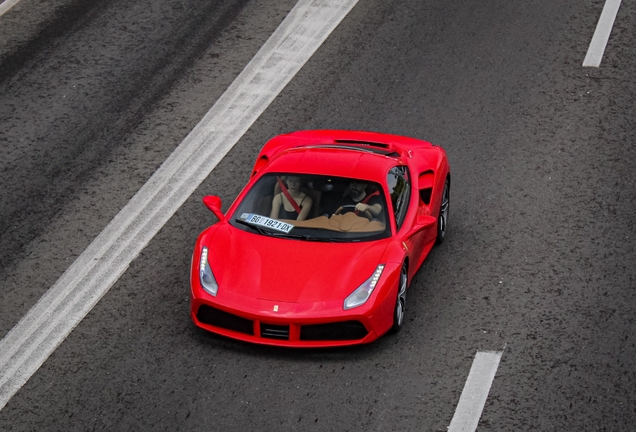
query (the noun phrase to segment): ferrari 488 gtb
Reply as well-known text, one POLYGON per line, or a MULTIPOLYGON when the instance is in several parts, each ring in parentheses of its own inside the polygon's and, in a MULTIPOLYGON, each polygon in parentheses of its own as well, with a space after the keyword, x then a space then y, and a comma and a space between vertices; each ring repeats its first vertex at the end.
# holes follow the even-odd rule
POLYGON ((191 317, 196 325, 211 332, 246 341, 264 344, 299 347, 319 347, 369 343, 391 330, 398 331, 403 326, 409 282, 433 246, 443 241, 447 233, 451 177, 446 154, 442 148, 417 139, 385 134, 334 130, 330 131, 303 131, 279 136, 269 141, 258 155, 250 181, 224 215, 221 210, 221 199, 213 196, 204 197, 204 203, 221 220, 204 231, 196 241, 191 270, 191 317))

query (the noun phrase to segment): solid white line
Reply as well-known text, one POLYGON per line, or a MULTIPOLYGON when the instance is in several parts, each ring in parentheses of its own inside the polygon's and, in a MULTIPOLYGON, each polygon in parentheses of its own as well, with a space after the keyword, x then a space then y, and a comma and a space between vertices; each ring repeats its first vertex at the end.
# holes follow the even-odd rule
POLYGON ((7 403, 125 271, 131 262, 199 185, 289 82, 359 0, 300 0, 260 50, 200 122, 129 202, 47 292, 0 342, 0 410, 7 403))
POLYGON ((502 352, 477 352, 470 371, 453 418, 448 430, 450 432, 474 432, 477 428, 490 388, 498 367, 502 352))
POLYGON ((9 10, 19 2, 21 0, 6 0, 0 4, 0 16, 1 16, 9 10))
POLYGON ((610 36, 611 31, 621 3, 621 0, 606 0, 606 2, 603 9, 594 34, 589 46, 586 56, 583 63, 583 67, 599 67, 607 44, 610 36))

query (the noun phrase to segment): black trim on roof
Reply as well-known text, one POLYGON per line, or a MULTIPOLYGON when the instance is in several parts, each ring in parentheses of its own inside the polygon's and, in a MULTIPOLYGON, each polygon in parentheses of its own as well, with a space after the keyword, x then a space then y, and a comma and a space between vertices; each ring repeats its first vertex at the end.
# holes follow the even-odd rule
POLYGON ((377 144, 376 143, 377 147, 373 147, 366 143, 362 143, 357 141, 352 141, 348 142, 347 141, 348 145, 343 145, 342 141, 337 141, 336 140, 337 144, 331 144, 319 145, 296 147, 297 148, 306 148, 341 149, 359 151, 369 153, 377 154, 389 157, 400 157, 399 153, 389 148, 388 149, 388 145, 381 144, 377 144))
POLYGON ((369 141, 353 140, 339 139, 335 139, 334 142, 340 144, 340 143, 345 144, 355 144, 368 146, 385 148, 389 149, 389 145, 384 143, 374 142, 369 141))

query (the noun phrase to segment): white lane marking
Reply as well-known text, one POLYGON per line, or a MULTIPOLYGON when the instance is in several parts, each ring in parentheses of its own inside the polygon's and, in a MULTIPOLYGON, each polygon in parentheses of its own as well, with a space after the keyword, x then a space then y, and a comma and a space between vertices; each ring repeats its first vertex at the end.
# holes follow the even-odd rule
POLYGON ((6 0, 0 4, 0 16, 1 16, 9 10, 19 2, 21 0, 6 0))
POLYGON ((501 358, 503 352, 477 352, 467 379, 454 415, 448 430, 450 432, 474 432, 477 428, 478 423, 501 358))
POLYGON ((586 56, 583 63, 583 67, 599 67, 607 44, 610 36, 611 31, 621 3, 621 0, 606 0, 606 2, 603 9, 594 34, 589 46, 586 56))
POLYGON ((139 191, 47 292, 0 342, 0 410, 7 403, 125 271, 131 262, 249 128, 356 4, 359 0, 300 0, 260 50, 200 122, 139 191))

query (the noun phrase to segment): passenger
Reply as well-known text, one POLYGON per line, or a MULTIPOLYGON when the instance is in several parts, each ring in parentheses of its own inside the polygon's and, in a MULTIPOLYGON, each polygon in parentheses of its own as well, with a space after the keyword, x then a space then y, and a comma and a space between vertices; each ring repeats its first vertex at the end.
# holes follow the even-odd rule
POLYGON ((366 191, 367 183, 362 181, 351 181, 347 192, 340 201, 338 209, 333 214, 340 214, 355 211, 356 214, 363 213, 368 211, 372 217, 371 219, 376 218, 382 211, 382 201, 379 190, 369 194, 366 191))
POLYGON ((285 181, 286 187, 279 178, 279 182, 282 192, 274 196, 272 203, 272 209, 270 217, 274 219, 305 220, 310 211, 312 204, 312 198, 300 190, 301 180, 299 176, 287 176, 285 181))

